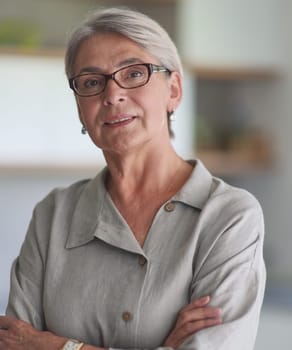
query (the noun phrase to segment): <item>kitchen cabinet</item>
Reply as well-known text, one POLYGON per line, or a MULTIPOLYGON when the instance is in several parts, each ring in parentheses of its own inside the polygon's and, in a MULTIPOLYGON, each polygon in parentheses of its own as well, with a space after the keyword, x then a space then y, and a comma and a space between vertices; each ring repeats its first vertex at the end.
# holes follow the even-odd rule
POLYGON ((221 80, 217 79, 211 80, 199 78, 196 81, 196 119, 195 136, 196 142, 195 147, 197 156, 202 159, 207 166, 214 174, 222 176, 227 175, 240 175, 272 169, 275 164, 276 154, 275 147, 276 143, 271 131, 267 127, 264 122, 265 118, 269 118, 269 113, 266 106, 266 98, 271 99, 276 92, 278 81, 273 79, 269 80, 255 80, 245 79, 221 80))
POLYGON ((193 68, 198 75, 207 76, 227 76, 231 77, 258 76, 268 76, 280 67, 282 58, 283 44, 281 40, 282 20, 282 11, 281 0, 222 0, 218 1, 208 0, 183 0, 177 2, 177 27, 179 48, 184 61, 193 68))
POLYGON ((196 156, 202 160, 212 172, 221 176, 234 175, 269 169, 273 166, 274 152, 262 125, 257 125, 257 117, 256 113, 261 114, 265 106, 257 107, 257 112, 253 112, 254 107, 254 101, 242 101, 241 96, 245 84, 255 85, 257 93, 270 89, 272 95, 271 83, 280 78, 284 53, 283 43, 281 39, 284 28, 282 21, 282 0, 223 0, 219 1, 205 0, 185 0, 177 2, 177 44, 184 64, 193 74, 195 81, 195 115, 194 148, 196 156))

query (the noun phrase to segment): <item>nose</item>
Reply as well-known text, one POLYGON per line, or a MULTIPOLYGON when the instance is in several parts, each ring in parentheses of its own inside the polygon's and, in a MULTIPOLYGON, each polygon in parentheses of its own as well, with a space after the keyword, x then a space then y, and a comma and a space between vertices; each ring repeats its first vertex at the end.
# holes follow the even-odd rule
POLYGON ((115 79, 109 79, 106 84, 105 90, 103 92, 103 101, 104 105, 115 105, 116 103, 120 103, 124 101, 126 98, 126 90, 120 87, 114 80, 115 79))

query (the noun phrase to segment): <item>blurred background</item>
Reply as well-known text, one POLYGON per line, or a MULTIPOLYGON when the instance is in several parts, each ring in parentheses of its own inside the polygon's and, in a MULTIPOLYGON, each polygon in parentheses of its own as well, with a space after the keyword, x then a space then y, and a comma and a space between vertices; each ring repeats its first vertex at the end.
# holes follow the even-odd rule
POLYGON ((94 176, 104 163, 101 153, 92 145, 86 136, 82 136, 74 100, 65 77, 63 60, 65 43, 70 32, 76 24, 92 10, 102 6, 125 5, 141 11, 153 17, 165 27, 179 48, 185 69, 184 98, 174 125, 175 136, 174 145, 179 153, 186 158, 199 157, 215 175, 223 178, 230 183, 247 189, 258 198, 263 208, 266 224, 265 257, 268 272, 267 287, 256 346, 256 350, 270 350, 278 346, 289 348, 292 342, 292 237, 291 233, 292 163, 292 117, 292 2, 288 0, 143 0, 129 1, 67 0, 0 0, 0 99, 1 103, 0 126, 0 314, 4 313, 9 287, 9 268, 21 246, 34 205, 54 187, 67 185, 81 178, 94 176))

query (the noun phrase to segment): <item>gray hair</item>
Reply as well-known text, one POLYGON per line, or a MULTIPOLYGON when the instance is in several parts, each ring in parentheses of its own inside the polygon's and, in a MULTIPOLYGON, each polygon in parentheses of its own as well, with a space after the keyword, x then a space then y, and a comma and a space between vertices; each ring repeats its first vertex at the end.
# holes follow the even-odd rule
POLYGON ((155 21, 142 13, 126 8, 107 8, 95 12, 86 19, 72 34, 68 42, 65 58, 65 68, 68 79, 74 75, 74 66, 77 53, 81 44, 87 39, 96 34, 101 33, 112 32, 120 34, 134 42, 159 61, 161 65, 170 70, 178 72, 181 76, 183 75, 182 64, 175 45, 165 30, 155 21))

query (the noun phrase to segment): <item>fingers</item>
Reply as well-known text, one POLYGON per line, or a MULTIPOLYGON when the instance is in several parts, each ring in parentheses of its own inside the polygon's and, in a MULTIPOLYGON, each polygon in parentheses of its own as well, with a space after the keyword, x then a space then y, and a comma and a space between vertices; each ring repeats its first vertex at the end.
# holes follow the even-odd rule
POLYGON ((205 296, 205 297, 198 299, 194 300, 180 311, 179 316, 177 320, 176 326, 180 327, 189 322, 199 321, 205 319, 219 319, 221 315, 221 311, 219 308, 207 306, 210 301, 210 297, 209 296, 205 296))
MULTIPOLYGON (((191 303, 192 307, 183 309, 180 313, 176 324, 177 332, 180 336, 184 338, 197 332, 205 328, 220 324, 222 322, 221 315, 221 308, 206 306, 198 307, 198 305, 202 303, 198 300, 191 303)), ((206 302, 201 302, 204 304, 206 302)))
POLYGON ((31 328, 32 328, 27 322, 10 317, 6 316, 0 316, 0 349, 11 350, 28 350, 28 347, 26 345, 25 339, 31 328))
POLYGON ((19 335, 19 336, 14 334, 10 332, 7 332, 7 330, 0 329, 0 341, 4 342, 7 344, 17 344, 21 345, 23 340, 23 336, 19 335))
POLYGON ((13 318, 8 316, 0 316, 0 329, 7 329, 14 325, 15 322, 17 320, 13 318))
POLYGON ((207 306, 210 301, 210 297, 208 296, 204 296, 202 297, 194 300, 189 304, 182 309, 181 312, 193 309, 199 307, 207 306))
POLYGON ((23 320, 21 320, 6 316, 0 316, 0 350, 31 350, 60 349, 66 341, 66 338, 58 336, 50 332, 46 331, 40 331, 35 328, 27 322, 23 320))
POLYGON ((182 326, 187 323, 191 322, 200 321, 206 319, 216 319, 220 318, 221 312, 222 311, 218 308, 212 307, 201 307, 203 308, 198 308, 186 311, 183 312, 179 314, 179 317, 177 321, 177 325, 178 327, 182 326))
POLYGON ((206 296, 199 299, 194 300, 180 311, 176 322, 175 326, 167 338, 164 345, 172 347, 175 349, 182 343, 190 336, 203 329, 217 325, 222 322, 221 317, 221 311, 219 308, 208 306, 210 300, 210 296, 206 296))
POLYGON ((14 349, 18 350, 23 349, 22 345, 23 341, 23 338, 21 334, 18 334, 13 331, 10 331, 11 327, 15 327, 13 326, 14 322, 11 318, 7 318, 3 319, 3 317, 0 321, 1 326, 0 329, 0 349, 11 350, 9 349, 14 350, 14 349))
POLYGON ((20 320, 12 317, 6 316, 0 316, 0 329, 3 330, 9 330, 13 332, 21 331, 23 327, 24 328, 31 327, 26 321, 20 320))
POLYGON ((177 329, 176 336, 174 340, 175 341, 174 346, 175 344, 174 348, 178 347, 180 345, 190 336, 195 334, 201 330, 220 324, 222 322, 221 319, 217 318, 212 318, 208 319, 203 319, 199 321, 188 322, 177 329))

